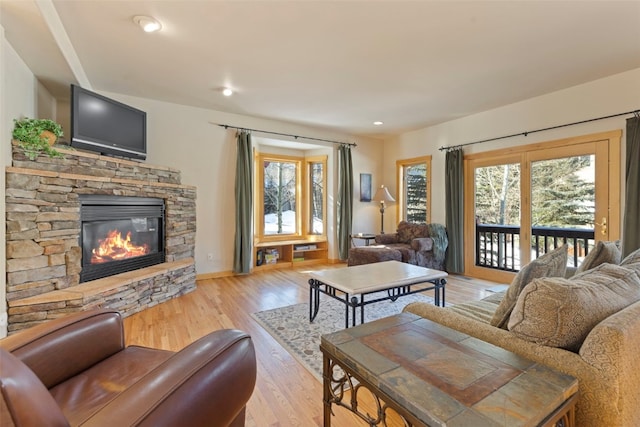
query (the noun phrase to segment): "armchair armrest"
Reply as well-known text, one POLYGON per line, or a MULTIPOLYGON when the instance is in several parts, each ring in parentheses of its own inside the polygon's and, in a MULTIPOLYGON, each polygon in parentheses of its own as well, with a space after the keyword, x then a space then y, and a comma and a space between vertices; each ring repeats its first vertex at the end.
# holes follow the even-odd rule
POLYGON ((433 250, 433 239, 429 237, 424 237, 422 238, 415 238, 411 240, 411 248, 418 252, 425 252, 433 250))
POLYGON ((242 415, 247 402, 253 391, 256 379, 256 362, 254 346, 249 335, 239 330, 218 330, 207 335, 181 350, 122 393, 87 420, 84 426, 123 425, 152 426, 165 426, 186 425, 193 426, 218 425, 228 425, 242 415))
POLYGON ((397 233, 393 233, 391 234, 379 234, 375 236, 375 240, 376 244, 390 244, 399 243, 398 237, 397 233))
POLYGON ((47 388, 51 388, 95 364, 122 350, 125 345, 122 318, 119 312, 112 310, 105 309, 79 312, 38 325, 0 340, 0 346, 15 356, 31 369, 47 388))

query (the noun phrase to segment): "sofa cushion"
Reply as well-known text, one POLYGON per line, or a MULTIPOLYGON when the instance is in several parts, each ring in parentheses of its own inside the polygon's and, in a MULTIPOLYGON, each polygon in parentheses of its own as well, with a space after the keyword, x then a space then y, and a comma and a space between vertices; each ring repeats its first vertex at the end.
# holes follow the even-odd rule
POLYGON ((405 243, 409 244, 414 238, 425 237, 429 237, 429 230, 427 224, 420 224, 410 223, 405 221, 401 221, 398 225, 397 230, 398 241, 401 243, 405 243))
POLYGON ((519 273, 514 278, 493 316, 490 323, 492 325, 506 330, 510 315, 523 288, 535 278, 546 277, 552 276, 557 277, 564 276, 567 260, 567 246, 564 245, 532 261, 521 269, 519 273))
POLYGON ((71 425, 83 425, 94 414, 111 401, 119 394, 130 387, 154 369, 169 359, 174 353, 170 351, 136 346, 130 346, 79 374, 49 390, 51 394, 69 421, 71 425), (82 396, 81 400, 77 396, 82 396))
POLYGON ((448 307, 447 310, 457 313, 471 319, 487 324, 489 324, 496 309, 503 297, 504 292, 497 293, 494 293, 482 299, 481 300, 458 304, 448 307))
POLYGON ((523 289, 513 310, 508 325, 509 330, 520 338, 543 345, 564 348, 571 351, 578 352, 582 343, 589 333, 598 323, 614 313, 640 300, 640 278, 634 270, 611 264, 601 264, 600 266, 569 279, 548 277, 536 279, 523 289))
POLYGON ((621 252, 617 242, 605 241, 598 241, 593 250, 589 252, 580 265, 576 269, 575 274, 579 274, 590 269, 594 268, 603 263, 618 264, 620 263, 621 256, 621 252))

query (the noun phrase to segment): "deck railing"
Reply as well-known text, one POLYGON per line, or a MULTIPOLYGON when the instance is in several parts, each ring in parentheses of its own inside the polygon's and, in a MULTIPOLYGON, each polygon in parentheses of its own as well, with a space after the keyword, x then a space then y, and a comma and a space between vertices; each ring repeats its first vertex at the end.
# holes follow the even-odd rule
MULTIPOLYGON (((508 271, 520 271, 520 226, 504 225, 476 224, 476 265, 484 267, 508 271)), ((587 229, 544 227, 532 227, 531 259, 534 259, 564 244, 569 244, 569 266, 577 267, 583 258, 594 245, 594 229, 587 229)))

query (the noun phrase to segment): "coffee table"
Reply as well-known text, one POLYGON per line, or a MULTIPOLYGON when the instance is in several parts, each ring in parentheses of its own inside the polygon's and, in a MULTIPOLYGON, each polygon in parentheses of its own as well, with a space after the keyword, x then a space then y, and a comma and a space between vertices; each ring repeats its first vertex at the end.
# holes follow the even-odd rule
POLYGON ((578 382, 575 378, 524 358, 498 347, 410 313, 403 313, 322 336, 320 348, 323 354, 323 383, 324 427, 331 426, 332 405, 344 407, 356 414, 371 426, 385 426, 390 407, 409 426, 472 426, 476 427, 505 426, 558 426, 571 427, 575 425, 575 404, 577 400, 578 382), (364 410, 358 404, 362 395, 373 396, 374 409, 364 410))
POLYGON ((345 304, 345 328, 349 328, 349 308, 352 313, 352 326, 356 325, 356 309, 360 308, 360 323, 364 323, 364 307, 373 303, 386 300, 395 300, 403 296, 434 289, 434 304, 440 306, 445 306, 445 288, 447 273, 443 271, 421 267, 397 261, 385 261, 385 262, 311 272, 309 301, 310 323, 314 320, 320 308, 320 292, 345 304), (370 300, 365 298, 371 294, 380 291, 387 291, 383 297, 379 295, 370 300))

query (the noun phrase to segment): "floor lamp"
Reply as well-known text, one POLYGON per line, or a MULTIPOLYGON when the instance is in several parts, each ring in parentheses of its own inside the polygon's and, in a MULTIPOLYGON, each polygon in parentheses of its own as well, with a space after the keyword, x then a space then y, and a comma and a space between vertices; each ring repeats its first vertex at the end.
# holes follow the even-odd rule
POLYGON ((380 202, 381 224, 381 234, 384 234, 384 220, 385 202, 395 202, 395 200, 390 194, 387 188, 383 184, 377 190, 374 196, 373 200, 380 202))

